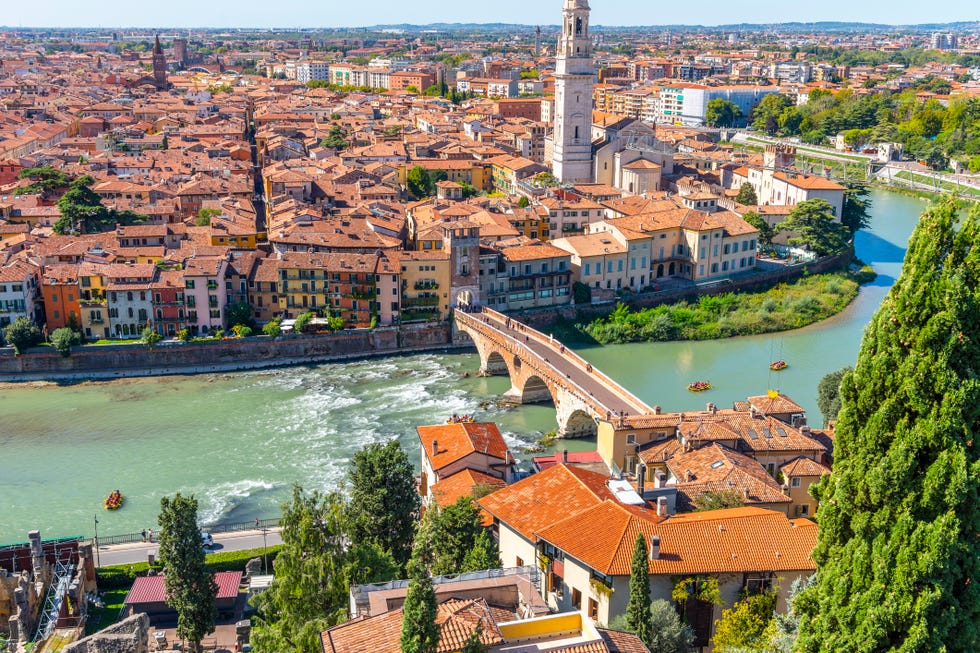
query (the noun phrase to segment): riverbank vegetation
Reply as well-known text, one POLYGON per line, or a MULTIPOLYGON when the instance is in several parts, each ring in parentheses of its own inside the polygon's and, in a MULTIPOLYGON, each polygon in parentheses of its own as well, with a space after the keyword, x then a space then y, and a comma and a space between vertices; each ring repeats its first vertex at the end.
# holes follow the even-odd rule
POLYGON ((809 276, 792 283, 784 283, 763 292, 753 293, 729 293, 713 296, 705 296, 693 302, 686 301, 635 311, 620 303, 609 316, 575 328, 588 338, 600 344, 613 344, 647 341, 706 340, 784 331, 800 328, 831 317, 846 308, 857 296, 859 284, 850 274, 837 273, 809 276))

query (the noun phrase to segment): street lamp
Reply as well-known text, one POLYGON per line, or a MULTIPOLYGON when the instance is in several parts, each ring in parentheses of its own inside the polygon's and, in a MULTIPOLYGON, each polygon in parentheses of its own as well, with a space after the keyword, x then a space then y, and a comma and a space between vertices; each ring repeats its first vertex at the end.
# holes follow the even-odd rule
POLYGON ((95 534, 94 540, 95 544, 96 562, 97 567, 101 567, 100 560, 99 550, 98 533, 97 528, 99 522, 96 515, 94 516, 95 534))
POLYGON ((262 526, 261 530, 263 538, 263 562, 264 574, 268 575, 266 538, 268 530, 267 526, 262 526))

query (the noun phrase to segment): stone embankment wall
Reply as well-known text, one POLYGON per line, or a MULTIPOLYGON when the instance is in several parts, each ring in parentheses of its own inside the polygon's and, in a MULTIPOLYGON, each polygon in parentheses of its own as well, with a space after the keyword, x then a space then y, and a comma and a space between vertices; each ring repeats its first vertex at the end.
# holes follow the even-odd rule
MULTIPOLYGON (((807 274, 822 274, 845 269, 855 256, 852 249, 837 256, 829 257, 804 265, 789 266, 774 270, 744 275, 731 280, 711 284, 691 285, 676 289, 625 296, 619 300, 634 309, 643 309, 708 295, 716 295, 739 291, 761 291, 780 283, 796 280, 807 274)), ((578 305, 541 309, 531 309, 514 315, 515 318, 536 329, 542 329, 552 325, 560 319, 585 323, 608 315, 616 306, 615 302, 598 305, 578 305)))
POLYGON ((141 345, 88 346, 74 349, 70 357, 63 357, 48 347, 36 348, 21 356, 15 356, 11 348, 0 349, 0 382, 18 382, 44 380, 65 380, 74 381, 233 371, 348 360, 383 355, 426 352, 459 347, 459 343, 453 343, 450 326, 446 324, 394 327, 315 336, 291 335, 274 339, 263 337, 194 343, 162 343, 150 350, 141 345))

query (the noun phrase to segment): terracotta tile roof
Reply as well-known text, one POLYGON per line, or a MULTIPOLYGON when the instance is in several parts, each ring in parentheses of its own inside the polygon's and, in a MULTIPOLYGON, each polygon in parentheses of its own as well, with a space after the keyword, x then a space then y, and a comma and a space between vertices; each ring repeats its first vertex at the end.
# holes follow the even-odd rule
POLYGON ((765 414, 805 413, 805 409, 785 395, 778 394, 774 397, 765 395, 748 398, 749 404, 753 407, 765 414))
POLYGON ((758 461, 721 445, 714 443, 696 450, 679 454, 667 461, 667 466, 677 480, 676 484, 683 509, 691 510, 697 498, 707 492, 736 491, 744 495, 744 501, 747 505, 757 503, 788 503, 792 500, 783 493, 781 484, 770 476, 758 461))
POLYGON ((831 469, 826 466, 806 457, 801 456, 786 463, 780 467, 781 471, 788 477, 797 476, 820 476, 831 473, 831 469))
MULTIPOLYGON (((440 507, 445 507, 453 504, 461 498, 473 495, 473 490, 478 486, 492 486, 496 488, 506 487, 504 480, 470 469, 466 469, 430 486, 430 493, 440 507)), ((492 523, 492 518, 488 517, 489 523, 492 523)))
POLYGON ((635 634, 611 630, 601 629, 597 629, 604 642, 609 653, 652 653, 635 634))
POLYGON ((537 533, 564 519, 595 507, 607 500, 613 499, 613 495, 606 485, 607 475, 565 465, 556 465, 482 498, 477 502, 496 519, 518 532, 531 541, 537 541, 537 533))
POLYGON ((457 423, 451 424, 416 427, 423 448, 433 469, 437 471, 476 451, 507 462, 509 456, 509 450, 496 424, 492 423, 457 423), (432 446, 433 440, 438 443, 438 451, 433 455, 432 446))
POLYGON ((628 507, 609 501, 561 522, 541 532, 540 537, 595 570, 613 576, 629 575, 633 548, 638 533, 660 536, 660 556, 648 562, 650 573, 657 575, 739 573, 755 571, 794 571, 816 569, 810 554, 816 543, 816 524, 807 520, 789 520, 783 513, 752 507, 682 514, 660 520, 651 510, 628 507))
MULTIPOLYGON (((325 653, 399 653, 403 609, 398 609, 378 616, 356 619, 321 632, 321 642, 325 653)), ((460 649, 467 638, 476 628, 478 623, 483 623, 481 642, 488 646, 500 644, 503 640, 491 610, 483 598, 469 600, 451 599, 439 605, 435 622, 440 625, 440 641, 437 649, 438 653, 454 653, 460 649)))

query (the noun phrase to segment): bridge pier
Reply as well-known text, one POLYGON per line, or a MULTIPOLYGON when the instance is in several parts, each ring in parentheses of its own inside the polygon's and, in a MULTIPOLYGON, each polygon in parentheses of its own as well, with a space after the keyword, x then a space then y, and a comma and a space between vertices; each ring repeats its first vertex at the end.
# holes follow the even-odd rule
POLYGON ((589 407, 578 397, 563 389, 559 389, 556 401, 556 416, 558 424, 557 434, 562 438, 587 438, 597 435, 598 426, 589 407))

